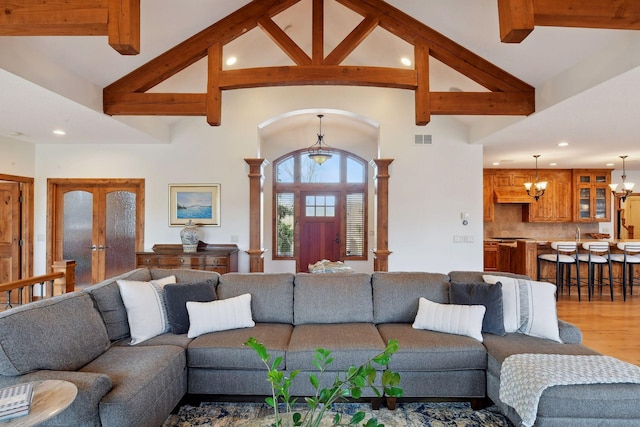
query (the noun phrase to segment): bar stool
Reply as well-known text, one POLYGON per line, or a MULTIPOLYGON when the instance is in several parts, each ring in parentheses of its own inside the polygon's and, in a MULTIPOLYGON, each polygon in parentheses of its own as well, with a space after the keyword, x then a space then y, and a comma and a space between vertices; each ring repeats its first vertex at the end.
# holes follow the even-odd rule
POLYGON ((614 262, 622 264, 622 290, 624 299, 626 302, 626 289, 628 283, 631 296, 633 293, 633 270, 635 264, 640 264, 640 256, 636 255, 636 254, 640 253, 640 242, 619 242, 616 247, 624 252, 621 254, 610 254, 609 259, 614 262))
POLYGON ((576 242, 551 242, 551 248, 555 250, 555 253, 543 254, 538 255, 537 260, 537 280, 541 281, 541 268, 542 262, 547 262, 554 263, 556 268, 556 287, 557 285, 556 299, 562 290, 564 285, 564 274, 566 269, 567 277, 567 281, 569 296, 571 289, 571 267, 573 264, 576 268, 576 274, 577 280, 576 284, 578 291, 578 300, 580 301, 581 297, 580 282, 580 273, 578 251, 578 246, 576 242))
POLYGON ((601 242, 586 242, 581 245, 587 252, 578 255, 579 261, 588 263, 588 288, 589 302, 594 293, 595 281, 595 266, 598 265, 598 271, 600 291, 602 295, 603 277, 603 269, 604 265, 608 265, 609 284, 610 288, 611 301, 613 301, 614 295, 613 287, 612 268, 610 253, 610 247, 609 243, 600 241, 601 242))

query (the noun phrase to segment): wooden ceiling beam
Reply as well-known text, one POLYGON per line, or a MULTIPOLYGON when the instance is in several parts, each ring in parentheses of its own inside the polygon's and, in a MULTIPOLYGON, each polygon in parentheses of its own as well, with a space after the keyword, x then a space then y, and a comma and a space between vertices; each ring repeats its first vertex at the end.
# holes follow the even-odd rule
POLYGON ((118 52, 125 55, 138 54, 140 49, 140 0, 78 0, 56 1, 28 0, 0 0, 0 36, 108 36, 109 44, 118 52))
POLYGON ((208 77, 206 103, 206 110, 207 122, 212 126, 218 126, 221 124, 222 102, 222 92, 219 83, 219 76, 222 70, 223 52, 222 45, 216 44, 208 49, 208 77))
POLYGON ((105 113, 109 115, 137 115, 160 116, 203 116, 207 115, 207 94, 180 93, 107 93, 103 98, 103 108, 105 113))
POLYGON ((111 47, 123 55, 135 55, 140 53, 140 0, 109 0, 109 17, 107 29, 108 40, 111 47))
POLYGON ((221 121, 221 91, 226 90, 272 86, 325 85, 371 86, 415 90, 416 125, 428 124, 432 114, 492 115, 528 115, 535 111, 535 95, 534 88, 381 0, 335 0, 364 17, 363 21, 324 59, 324 0, 312 0, 312 53, 311 58, 271 19, 278 13, 294 5, 300 0, 254 0, 211 26, 174 47, 108 86, 104 90, 104 110, 106 114, 139 115, 203 115, 211 125, 219 125, 221 121), (222 70, 223 46, 258 26, 299 65, 231 70, 222 70), (339 65, 378 26, 413 45, 415 50, 415 70, 395 68, 339 65), (208 81, 206 94, 146 93, 151 88, 199 60, 208 56, 208 81), (487 88, 490 92, 462 93, 432 93, 429 88, 429 60, 431 56, 487 88))
POLYGON ((488 89, 494 91, 523 91, 533 93, 534 88, 526 83, 503 70, 405 13, 381 0, 335 0, 339 3, 364 16, 374 14, 378 16, 380 26, 400 38, 415 46, 418 39, 430 46, 430 55, 473 80, 488 89))
POLYGON ((528 36, 534 28, 534 23, 533 0, 498 0, 498 6, 500 33, 501 41, 505 43, 518 43, 528 36))
POLYGON ((219 87, 224 90, 276 86, 309 85, 343 85, 389 87, 403 89, 415 89, 417 85, 416 72, 412 70, 400 70, 391 68, 373 67, 313 65, 311 66, 292 66, 268 67, 234 70, 223 70, 219 77, 219 87))
POLYGON ((258 25, 257 20, 264 15, 271 17, 295 4, 301 0, 264 0, 260 1, 253 1, 160 55, 103 89, 107 92, 145 92, 156 85, 206 56, 209 47, 217 43, 224 45, 244 34, 258 25))
POLYGON ((418 83, 415 93, 415 123, 419 126, 425 126, 431 121, 431 99, 429 77, 429 49, 427 45, 419 41, 414 48, 414 60, 418 83))
POLYGON ((311 58, 270 18, 266 17, 262 17, 258 19, 258 24, 263 31, 270 37, 273 42, 277 45, 298 65, 311 65, 311 58))
POLYGON ((588 0, 498 0, 501 40, 510 43, 519 43, 533 30, 534 25, 543 26, 572 27, 591 28, 640 30, 640 2, 636 0, 604 0, 598 1, 588 0))
POLYGON ((313 0, 312 5, 312 65, 320 65, 324 63, 324 0, 313 0))
POLYGON ((534 111, 534 104, 532 99, 525 93, 517 92, 431 92, 431 114, 440 115, 527 115, 534 111))
POLYGON ((378 21, 377 17, 370 16, 367 17, 337 46, 333 50, 324 60, 324 64, 329 65, 338 65, 352 52, 357 48, 360 44, 378 25, 378 21))

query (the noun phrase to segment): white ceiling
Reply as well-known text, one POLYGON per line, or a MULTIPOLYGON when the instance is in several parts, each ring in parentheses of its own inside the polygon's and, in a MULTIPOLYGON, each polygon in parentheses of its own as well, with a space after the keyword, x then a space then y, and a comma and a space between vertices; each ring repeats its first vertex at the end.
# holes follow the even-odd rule
MULTIPOLYGON (((389 3, 536 88, 536 112, 528 117, 457 117, 469 126, 470 143, 484 145, 484 167, 534 167, 533 154, 540 154, 540 168, 556 161, 558 168, 599 168, 610 162, 621 168, 619 155, 628 155, 627 169, 640 170, 640 145, 636 140, 640 135, 640 32, 614 30, 538 27, 520 44, 500 43, 496 0, 388 0, 389 3), (570 142, 566 149, 556 146, 561 141, 570 142), (491 165, 500 160, 501 166, 491 165)), ((54 143, 128 143, 169 143, 172 123, 181 118, 142 118, 110 117, 101 113, 101 92, 102 88, 242 6, 249 1, 203 0, 176 3, 172 0, 141 0, 141 54, 123 57, 108 45, 106 37, 0 37, 0 136, 38 144, 54 143), (68 133, 63 137, 52 135, 53 128, 64 128, 68 133)), ((239 57, 238 66, 274 65, 291 63, 257 28, 225 47, 224 56, 233 54, 239 57)), ((388 66, 402 55, 412 56, 412 48, 382 30, 376 30, 344 63, 388 66)), ((299 4, 273 19, 306 50, 310 42, 309 17, 310 0, 302 0, 299 4)), ((351 30, 360 18, 331 0, 327 4, 327 51, 351 30)), ((153 90, 204 91, 206 71, 203 63, 196 64, 153 90)), ((431 85, 433 90, 479 90, 477 85, 440 64, 431 63, 431 85)), ((328 116, 323 125, 332 125, 328 116)))

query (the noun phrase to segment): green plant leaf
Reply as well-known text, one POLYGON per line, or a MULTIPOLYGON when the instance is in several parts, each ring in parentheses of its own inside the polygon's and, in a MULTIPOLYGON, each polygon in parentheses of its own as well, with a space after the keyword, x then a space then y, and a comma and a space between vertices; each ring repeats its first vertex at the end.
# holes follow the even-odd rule
POLYGON ((365 417, 365 413, 361 411, 357 412, 352 416, 349 424, 352 425, 356 425, 360 423, 365 417))
POLYGON ((314 389, 318 389, 319 387, 319 381, 316 375, 315 374, 311 374, 309 378, 310 382, 314 388, 314 389))

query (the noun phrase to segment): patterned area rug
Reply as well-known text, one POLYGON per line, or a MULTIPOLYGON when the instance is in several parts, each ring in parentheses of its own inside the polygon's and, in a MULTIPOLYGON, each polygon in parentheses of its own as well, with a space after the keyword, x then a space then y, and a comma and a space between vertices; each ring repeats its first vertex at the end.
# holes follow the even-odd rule
MULTIPOLYGON (((368 420, 372 415, 381 423, 392 420, 389 424, 398 427, 411 427, 418 426, 441 427, 514 427, 507 418, 498 411, 496 407, 490 407, 475 412, 467 402, 429 402, 425 403, 400 403, 394 412, 382 407, 379 411, 372 411, 369 404, 349 403, 342 403, 333 405, 335 410, 347 415, 352 414, 360 410, 366 411, 368 420)), ((235 426, 249 419, 265 416, 272 414, 272 409, 265 404, 255 403, 229 403, 203 402, 197 407, 186 405, 181 407, 177 414, 173 414, 164 422, 163 427, 226 427, 235 426)))

